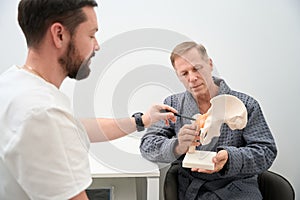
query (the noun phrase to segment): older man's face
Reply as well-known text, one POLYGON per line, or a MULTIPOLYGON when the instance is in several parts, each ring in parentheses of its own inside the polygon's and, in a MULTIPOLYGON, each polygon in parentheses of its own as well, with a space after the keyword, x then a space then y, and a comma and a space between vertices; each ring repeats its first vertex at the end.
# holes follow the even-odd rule
POLYGON ((211 61, 210 59, 206 59, 204 60, 197 50, 194 48, 188 51, 180 57, 179 56, 175 58, 174 65, 177 75, 187 90, 195 97, 207 93, 210 86, 211 81, 207 81, 212 79, 212 66, 211 61))

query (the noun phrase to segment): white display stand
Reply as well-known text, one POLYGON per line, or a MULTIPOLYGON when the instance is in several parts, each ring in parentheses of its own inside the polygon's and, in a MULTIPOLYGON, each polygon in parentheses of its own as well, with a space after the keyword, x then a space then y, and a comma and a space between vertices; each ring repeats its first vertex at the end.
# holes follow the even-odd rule
POLYGON ((196 151, 192 153, 187 153, 184 158, 182 166, 186 168, 199 168, 203 169, 214 170, 214 164, 212 161, 213 157, 216 156, 216 152, 204 151, 196 151))

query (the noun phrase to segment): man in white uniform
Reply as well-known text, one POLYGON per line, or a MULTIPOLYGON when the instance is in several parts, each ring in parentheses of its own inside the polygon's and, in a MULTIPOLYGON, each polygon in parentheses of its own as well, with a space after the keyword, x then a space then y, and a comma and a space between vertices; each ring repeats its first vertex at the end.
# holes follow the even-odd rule
POLYGON ((60 85, 67 76, 79 80, 87 77, 90 71, 89 64, 96 51, 100 48, 95 37, 98 27, 96 16, 94 8, 98 4, 93 0, 21 0, 18 9, 18 19, 27 41, 28 53, 24 66, 13 66, 0 75, 0 104, 0 199, 6 200, 31 199, 88 199, 85 190, 92 182, 89 169, 88 152, 89 142, 105 141, 121 137, 136 130, 141 130, 160 120, 175 120, 173 113, 160 113, 160 109, 167 109, 173 112, 177 111, 166 105, 153 105, 146 114, 136 113, 131 118, 117 119, 89 119, 80 121, 74 118, 69 101, 66 96, 59 91, 60 85))

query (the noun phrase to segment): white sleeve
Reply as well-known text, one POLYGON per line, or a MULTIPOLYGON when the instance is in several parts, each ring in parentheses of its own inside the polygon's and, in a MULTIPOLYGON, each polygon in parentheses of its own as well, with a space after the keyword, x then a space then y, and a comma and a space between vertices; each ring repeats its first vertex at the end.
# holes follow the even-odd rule
POLYGON ((7 166, 20 185, 31 199, 68 199, 78 194, 84 190, 90 185, 92 180, 90 174, 88 155, 89 142, 84 129, 71 115, 58 109, 45 109, 35 111, 27 118, 24 121, 17 132, 18 132, 8 146, 4 159, 7 166))

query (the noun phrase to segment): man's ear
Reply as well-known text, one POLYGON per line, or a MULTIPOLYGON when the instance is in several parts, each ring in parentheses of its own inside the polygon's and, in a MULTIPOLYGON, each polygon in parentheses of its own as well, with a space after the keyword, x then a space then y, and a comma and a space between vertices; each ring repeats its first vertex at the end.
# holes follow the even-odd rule
POLYGON ((57 22, 57 23, 52 24, 52 26, 50 28, 51 34, 53 41, 54 45, 58 48, 62 48, 64 43, 66 43, 68 32, 62 24, 57 22))
POLYGON ((210 68, 211 68, 211 71, 213 71, 213 62, 211 58, 207 58, 210 60, 208 60, 210 68))

